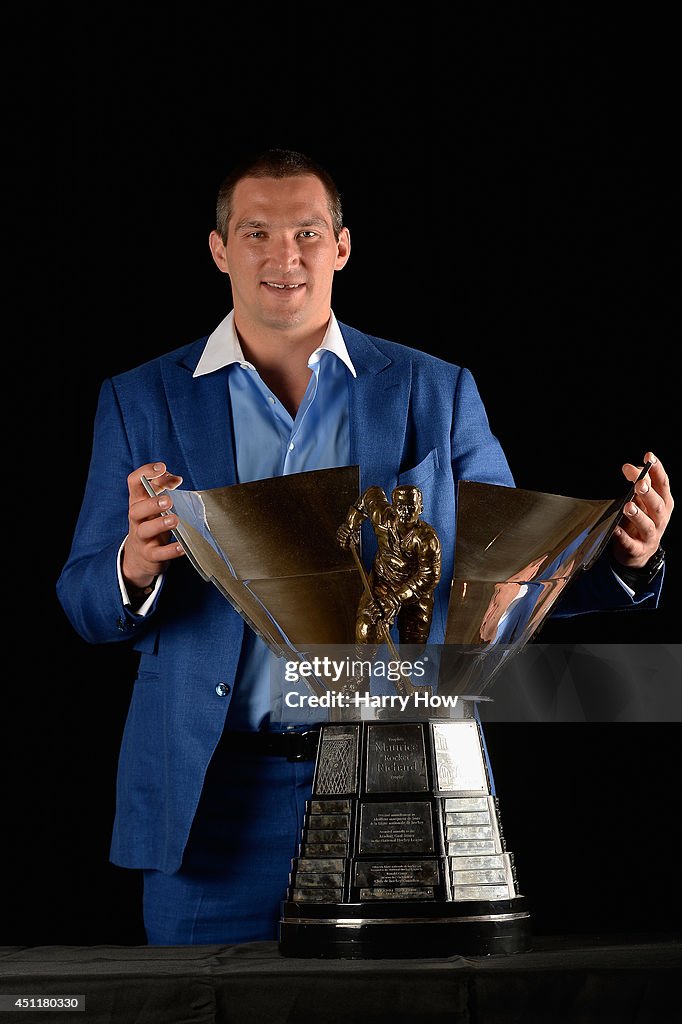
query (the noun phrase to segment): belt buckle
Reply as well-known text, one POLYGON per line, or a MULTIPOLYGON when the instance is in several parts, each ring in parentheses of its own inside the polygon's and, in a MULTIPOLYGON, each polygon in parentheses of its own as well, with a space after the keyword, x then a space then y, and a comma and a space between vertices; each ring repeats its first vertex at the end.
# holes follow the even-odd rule
POLYGON ((295 733, 297 743, 294 751, 287 756, 287 762, 301 762, 315 759, 317 752, 319 741, 319 730, 307 730, 299 733, 295 733))

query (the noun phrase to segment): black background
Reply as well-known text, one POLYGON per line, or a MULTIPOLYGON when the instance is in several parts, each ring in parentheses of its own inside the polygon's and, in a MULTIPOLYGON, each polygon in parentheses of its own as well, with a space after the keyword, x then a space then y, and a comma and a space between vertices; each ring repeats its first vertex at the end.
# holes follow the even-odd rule
MULTIPOLYGON (((375 6, 345 19, 336 8, 314 18, 298 9, 256 13, 251 24, 204 5, 100 9, 76 4, 39 16, 31 43, 17 40, 24 104, 13 110, 24 136, 18 152, 34 197, 29 253, 20 267, 22 308, 13 344, 20 372, 9 384, 21 412, 12 421, 26 487, 20 536, 11 540, 13 628, 8 637, 8 749, 2 944, 143 943, 137 874, 108 864, 117 754, 134 676, 135 656, 121 644, 90 648, 74 634, 55 598, 54 585, 66 557, 86 475, 96 398, 102 379, 210 332, 230 307, 229 289, 207 250, 216 191, 229 166, 245 152, 271 145, 302 149, 330 168, 339 185, 354 249, 334 288, 336 317, 362 330, 431 352, 471 369, 519 486, 580 497, 614 497, 624 489, 620 466, 653 449, 676 479, 677 386, 672 355, 678 343, 674 280, 678 165, 674 157, 674 78, 667 49, 672 27, 650 14, 629 22, 587 9, 456 14, 450 26, 424 8, 418 21, 375 6)), ((635 932, 676 928, 677 854, 670 831, 676 805, 679 730, 676 724, 494 725, 486 730, 506 832, 539 932, 635 932)), ((668 643, 675 641, 678 548, 675 523, 667 535, 668 577, 657 611, 593 615, 544 625, 542 642, 668 643)))

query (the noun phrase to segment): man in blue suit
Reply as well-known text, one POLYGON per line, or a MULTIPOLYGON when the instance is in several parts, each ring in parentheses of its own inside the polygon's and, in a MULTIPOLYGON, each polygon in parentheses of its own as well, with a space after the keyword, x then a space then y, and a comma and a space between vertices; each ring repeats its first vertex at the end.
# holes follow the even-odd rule
MULTIPOLYGON (((216 265, 230 280, 234 308, 212 334, 102 383, 88 479, 70 555, 58 582, 58 595, 74 628, 90 643, 129 642, 141 656, 121 748, 111 858, 115 864, 144 871, 144 921, 150 944, 225 943, 275 938, 278 909, 298 840, 313 767, 305 741, 295 730, 278 731, 270 716, 267 650, 215 587, 201 581, 169 534, 168 498, 148 497, 139 478, 146 474, 159 491, 181 484, 198 491, 270 476, 359 464, 361 489, 374 484, 389 493, 399 484, 418 486, 442 547, 442 579, 436 591, 430 642, 442 642, 453 570, 456 480, 467 479, 513 486, 512 476, 469 371, 419 351, 370 336, 337 321, 331 309, 332 281, 350 257, 350 235, 343 223, 338 190, 327 172, 303 155, 275 149, 236 169, 221 186, 210 246, 216 265)), ((664 466, 648 452, 652 465, 614 538, 613 549, 570 592, 562 613, 656 603, 662 580, 660 541, 673 505, 664 466)), ((371 566, 374 539, 368 526, 363 533, 363 558, 371 566)), ((624 476, 635 480, 639 468, 627 464, 624 476)))

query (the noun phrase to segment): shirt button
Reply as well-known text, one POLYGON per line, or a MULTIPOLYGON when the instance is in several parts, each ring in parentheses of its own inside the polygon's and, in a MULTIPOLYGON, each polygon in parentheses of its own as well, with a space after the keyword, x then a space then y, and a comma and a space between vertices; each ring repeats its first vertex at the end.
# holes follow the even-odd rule
POLYGON ((269 400, 273 405, 276 404, 276 398, 273 396, 269 396, 269 400))
POLYGON ((217 695, 223 697, 229 694, 230 690, 230 686, 224 682, 220 682, 215 686, 215 691, 217 695))
POLYGON ((289 445, 289 451, 293 451, 295 447, 295 446, 293 442, 292 441, 289 445))

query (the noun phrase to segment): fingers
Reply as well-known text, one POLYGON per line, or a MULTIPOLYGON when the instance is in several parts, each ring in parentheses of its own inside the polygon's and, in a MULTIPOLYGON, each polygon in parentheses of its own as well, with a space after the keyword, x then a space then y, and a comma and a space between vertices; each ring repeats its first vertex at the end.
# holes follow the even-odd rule
POLYGON ((181 544, 173 542, 169 530, 176 526, 178 521, 176 516, 163 517, 159 515, 135 526, 131 519, 131 528, 124 544, 122 570, 125 578, 137 586, 145 586, 160 572, 160 565, 182 556, 185 552, 181 544))
POLYGON ((167 495, 155 498, 147 497, 132 504, 129 509, 130 537, 134 538, 135 544, 144 558, 153 561, 164 561, 177 556, 183 549, 176 552, 165 550, 165 546, 174 547, 169 544, 171 537, 170 531, 176 527, 179 521, 176 514, 166 511, 172 506, 172 501, 167 495), (158 545, 164 545, 164 549, 160 551, 158 545))
MULTIPOLYGON (((644 454, 644 463, 651 463, 650 470, 635 484, 633 500, 627 502, 623 510, 623 518, 614 532, 615 558, 625 565, 643 565, 659 546, 674 506, 668 478, 663 465, 651 451, 644 454)), ((624 476, 631 482, 636 481, 643 468, 626 463, 622 468, 624 476)))
POLYGON ((129 503, 129 532, 125 543, 123 557, 123 572, 126 579, 136 585, 144 586, 150 578, 158 574, 160 564, 182 556, 185 551, 179 543, 172 543, 171 530, 178 525, 178 517, 170 511, 173 498, 157 492, 173 489, 182 483, 182 477, 168 472, 165 463, 158 462, 143 465, 128 475, 129 503), (142 482, 143 475, 148 478, 157 493, 156 497, 149 496, 142 482))
POLYGON ((671 513, 674 505, 668 476, 662 463, 656 457, 653 453, 649 452, 645 455, 645 460, 653 462, 649 474, 653 488, 663 501, 668 512, 671 513))
MULTIPOLYGON (((143 560, 153 566, 179 558, 185 553, 181 544, 177 543, 173 543, 155 544, 151 543, 143 547, 142 552, 146 558, 143 560)), ((156 573, 152 567, 151 571, 154 576, 156 573)))
MULTIPOLYGON (((662 532, 666 527, 674 506, 668 477, 662 464, 652 452, 647 452, 644 457, 644 461, 653 463, 650 470, 635 486, 635 496, 634 500, 638 508, 646 513, 658 529, 662 532)), ((641 471, 641 467, 636 467, 631 464, 625 464, 622 468, 627 479, 631 481, 635 480, 641 471)), ((632 512, 631 518, 637 514, 632 512)))
POLYGON ((171 525, 171 518, 175 520, 172 525, 176 525, 177 519, 173 514, 162 515, 172 506, 172 499, 165 495, 154 497, 147 496, 145 491, 145 497, 131 503, 129 507, 129 517, 131 524, 138 525, 152 518, 157 521, 163 515, 164 529, 168 529, 171 525))
POLYGON ((184 555, 184 550, 179 543, 161 544, 155 539, 146 544, 140 543, 139 538, 135 543, 128 537, 123 548, 122 571, 124 579, 127 583, 137 587, 143 588, 151 584, 156 576, 165 571, 165 564, 184 555))
POLYGON ((633 540, 638 540, 646 546, 649 546, 657 541, 658 532, 656 523, 639 503, 632 501, 626 504, 623 511, 627 521, 627 527, 623 530, 633 540))
MULTIPOLYGON (((132 526, 140 524, 151 517, 157 517, 161 515, 172 506, 172 499, 164 494, 157 497, 150 497, 141 480, 142 476, 147 477, 157 494, 162 491, 175 489, 182 481, 182 477, 169 473, 165 464, 159 462, 143 466, 132 472, 128 477, 129 499, 129 518, 132 526)), ((165 525, 159 530, 167 530, 177 524, 177 517, 172 523, 170 517, 165 517, 165 525)))
MULTIPOLYGON (((135 533, 142 543, 159 538, 166 544, 169 539, 169 533, 178 523, 178 517, 172 513, 165 515, 156 514, 148 518, 137 519, 132 513, 137 510, 137 505, 131 512, 130 519, 131 527, 135 526, 135 533)), ((150 499, 153 503, 157 499, 150 499)))
MULTIPOLYGON (((632 464, 626 464, 622 466, 622 471, 628 481, 632 483, 636 481, 642 471, 643 466, 636 466, 632 464)), ((646 494, 650 489, 652 485, 649 471, 642 479, 635 484, 635 494, 646 494)))
POLYGON ((182 477, 168 472, 165 463, 160 462, 146 464, 133 471, 127 478, 130 498, 131 503, 148 496, 141 479, 143 475, 149 480, 157 493, 165 489, 169 490, 178 487, 182 482, 182 477))
POLYGON ((640 557, 642 545, 641 541, 633 537, 623 528, 619 526, 614 533, 614 538, 617 544, 616 555, 617 560, 626 565, 640 557))

